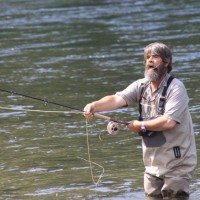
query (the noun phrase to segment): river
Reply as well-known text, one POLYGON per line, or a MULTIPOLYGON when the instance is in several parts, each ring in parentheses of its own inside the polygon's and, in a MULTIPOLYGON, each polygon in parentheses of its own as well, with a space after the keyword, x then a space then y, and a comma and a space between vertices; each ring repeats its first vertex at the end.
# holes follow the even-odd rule
MULTIPOLYGON (((142 1, 132 0, 39 0, 34 1, 24 0, 0 0, 0 88, 10 91, 12 93, 1 92, 0 103, 0 125, 0 159, 0 199, 15 200, 29 199, 34 200, 106 199, 113 200, 123 199, 127 200, 134 199, 140 200, 144 199, 143 184, 143 170, 141 142, 140 138, 131 134, 121 125, 118 135, 108 135, 106 131, 107 121, 97 118, 92 122, 87 124, 83 115, 65 107, 66 106, 81 109, 88 103, 108 94, 112 94, 124 88, 136 79, 143 77, 143 47, 154 41, 162 41, 170 47, 173 53, 173 75, 183 81, 187 89, 190 100, 190 109, 193 120, 199 159, 200 143, 200 91, 199 87, 200 33, 200 2, 196 0, 159 1, 147 0, 142 1), (15 92, 44 100, 40 101, 18 95, 15 92), (61 106, 48 103, 48 101, 59 103, 61 106), (15 110, 7 110, 11 107, 15 110)), ((116 111, 103 113, 108 116, 127 121, 137 117, 137 107, 120 109, 116 111)), ((200 168, 198 164, 191 185, 191 200, 198 200, 200 192, 200 168)))

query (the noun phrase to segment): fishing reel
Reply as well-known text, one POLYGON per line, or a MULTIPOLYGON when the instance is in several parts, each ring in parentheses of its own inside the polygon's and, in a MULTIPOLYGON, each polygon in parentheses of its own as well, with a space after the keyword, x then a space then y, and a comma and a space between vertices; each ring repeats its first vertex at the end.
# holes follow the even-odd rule
POLYGON ((107 124, 107 129, 108 133, 112 135, 116 135, 119 131, 119 123, 113 121, 109 121, 108 126, 107 124))

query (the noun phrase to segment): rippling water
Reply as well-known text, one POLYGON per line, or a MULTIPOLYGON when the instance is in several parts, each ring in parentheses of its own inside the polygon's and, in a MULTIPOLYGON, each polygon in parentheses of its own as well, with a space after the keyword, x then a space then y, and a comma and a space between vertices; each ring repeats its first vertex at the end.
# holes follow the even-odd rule
MULTIPOLYGON (((190 107, 194 124, 198 153, 200 142, 199 138, 200 128, 199 122, 200 103, 199 74, 200 46, 199 42, 200 30, 199 1, 154 1, 106 0, 102 1, 80 0, 69 1, 57 0, 34 1, 16 0, 0 0, 0 57, 1 71, 0 76, 1 88, 26 94, 43 99, 44 103, 1 91, 0 106, 27 109, 62 111, 59 113, 31 112, 1 109, 0 116, 1 129, 0 134, 1 157, 0 168, 1 179, 0 186, 0 199, 126 199, 143 199, 143 168, 141 147, 139 138, 131 135, 122 126, 119 135, 111 136, 106 135, 106 122, 97 118, 93 123, 89 124, 89 144, 86 137, 85 120, 81 114, 74 113, 64 107, 52 105, 45 103, 46 99, 66 105, 82 109, 86 103, 122 89, 134 80, 143 76, 143 47, 154 41, 162 41, 168 44, 173 52, 173 73, 185 83, 190 97, 190 107), (88 160, 88 146, 90 151, 91 159, 94 163, 92 170, 96 182, 102 173, 101 165, 105 170, 98 186, 93 183, 88 160)), ((129 108, 104 114, 121 119, 128 120, 137 116, 137 109, 129 108)), ((191 199, 197 199, 200 193, 200 168, 197 168, 191 186, 191 199)))

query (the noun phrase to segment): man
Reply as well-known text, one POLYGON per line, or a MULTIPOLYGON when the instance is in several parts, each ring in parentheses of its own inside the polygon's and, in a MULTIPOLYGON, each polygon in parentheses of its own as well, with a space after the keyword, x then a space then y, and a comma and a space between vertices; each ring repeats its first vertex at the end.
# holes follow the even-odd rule
POLYGON ((130 106, 136 103, 139 105, 140 116, 138 120, 131 121, 127 127, 131 132, 138 133, 142 136, 143 158, 145 167, 144 180, 144 187, 146 198, 151 197, 157 197, 165 199, 189 199, 189 185, 197 163, 196 156, 196 148, 194 135, 192 126, 192 122, 188 107, 189 99, 185 88, 183 84, 180 80, 171 77, 170 73, 172 69, 172 57, 170 49, 164 43, 155 42, 145 47, 144 52, 145 77, 134 82, 125 89, 113 95, 107 96, 99 100, 86 105, 84 109, 84 114, 87 119, 92 119, 94 112, 107 111, 126 106, 130 106))

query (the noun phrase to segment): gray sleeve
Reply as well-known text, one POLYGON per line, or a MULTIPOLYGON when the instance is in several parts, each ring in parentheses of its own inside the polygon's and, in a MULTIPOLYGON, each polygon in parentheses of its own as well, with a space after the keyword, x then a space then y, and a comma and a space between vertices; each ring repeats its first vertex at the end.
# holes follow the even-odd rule
POLYGON ((172 119, 178 122, 179 123, 181 123, 181 119, 182 119, 184 114, 187 109, 188 111, 188 106, 189 100, 186 89, 182 82, 181 82, 176 79, 174 83, 170 85, 170 88, 168 88, 168 93, 165 106, 165 110, 164 115, 168 116, 167 117, 172 119))
POLYGON ((116 95, 118 95, 122 97, 126 102, 128 106, 134 104, 134 103, 139 101, 141 94, 141 85, 143 84, 144 80, 145 79, 140 79, 136 81, 131 84, 126 88, 122 91, 116 93, 116 95))

